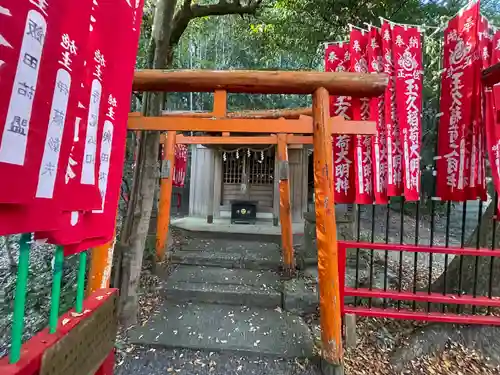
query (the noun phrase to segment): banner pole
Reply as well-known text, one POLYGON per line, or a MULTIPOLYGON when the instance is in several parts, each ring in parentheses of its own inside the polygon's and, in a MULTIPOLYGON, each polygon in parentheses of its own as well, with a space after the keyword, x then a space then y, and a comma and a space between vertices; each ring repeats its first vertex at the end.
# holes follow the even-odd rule
POLYGON ((60 299, 62 278, 63 274, 64 255, 63 246, 57 246, 55 252, 54 256, 53 275, 52 287, 50 312, 49 319, 49 333, 53 334, 57 331, 57 327, 59 316, 60 299))
POLYGON ((81 313, 83 310, 83 301, 85 297, 85 278, 87 259, 87 251, 82 251, 79 256, 79 266, 77 280, 77 286, 76 305, 75 309, 77 313, 81 313))
POLYGON ((29 264, 30 248, 31 234, 22 234, 20 241, 20 245, 18 267, 15 295, 11 341, 10 362, 12 364, 18 362, 21 356, 22 339, 24 326, 25 305, 26 297, 26 293, 29 271, 29 264))

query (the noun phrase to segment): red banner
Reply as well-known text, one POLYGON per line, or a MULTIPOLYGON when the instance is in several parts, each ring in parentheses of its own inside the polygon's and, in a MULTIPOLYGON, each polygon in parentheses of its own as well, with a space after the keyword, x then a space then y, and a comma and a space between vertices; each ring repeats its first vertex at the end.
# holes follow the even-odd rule
MULTIPOLYGON (((335 203, 353 203, 355 199, 355 174, 353 160, 354 162, 354 137, 350 135, 333 136, 332 142, 334 162, 334 179, 335 203)), ((345 42, 327 44, 325 51, 325 71, 329 71, 344 72, 349 70, 350 66, 349 44, 345 42)), ((343 96, 330 96, 330 116, 342 116, 349 120, 352 119, 351 102, 351 97, 343 96)))
POLYGON ((184 187, 185 180, 187 167, 188 153, 188 146, 183 144, 176 144, 175 147, 175 157, 174 155, 175 160, 174 167, 173 186, 178 187, 184 187))
POLYGON ((485 201, 487 200, 486 171, 486 146, 485 115, 484 111, 485 105, 485 89, 481 81, 481 70, 489 67, 491 63, 492 47, 492 37, 488 20, 485 17, 481 16, 478 33, 479 35, 479 51, 480 55, 477 64, 475 75, 474 86, 473 105, 475 118, 473 124, 474 133, 473 142, 473 149, 471 165, 472 165, 471 171, 469 192, 468 197, 478 198, 485 201))
MULTIPOLYGON (((499 84, 494 86, 485 88, 485 106, 486 144, 491 168, 491 172, 496 192, 500 195, 500 131, 498 130, 500 127, 498 111, 499 107, 497 104, 500 97, 500 88, 499 84)), ((498 214, 496 219, 499 220, 498 214)))
MULTIPOLYGON (((76 96, 79 101, 73 117, 71 147, 70 154, 65 161, 65 183, 61 193, 67 199, 62 216, 62 222, 58 230, 46 231, 39 231, 35 235, 35 239, 43 239, 51 243, 62 245, 77 243, 85 238, 84 217, 86 211, 100 208, 101 202, 97 180, 99 158, 95 158, 98 151, 97 133, 99 124, 99 117, 103 111, 100 107, 105 100, 102 93, 102 83, 106 76, 106 58, 102 51, 107 38, 105 36, 106 26, 110 21, 103 12, 102 1, 93 5, 88 18, 83 22, 86 26, 87 43, 85 48, 82 52, 86 65, 81 77, 76 96), (76 196, 80 197, 77 199, 71 199, 76 196)), ((74 23, 78 19, 78 15, 71 18, 74 23)))
MULTIPOLYGON (((372 161, 372 143, 371 136, 361 135, 355 135, 355 155, 356 187, 356 195, 355 202, 359 204, 373 204, 373 184, 372 161)), ((368 39, 368 31, 352 28, 350 34, 350 45, 349 49, 351 61, 350 62, 350 71, 360 73, 368 73, 368 64, 366 55, 368 39)), ((352 106, 353 120, 369 120, 370 114, 370 98, 352 98, 352 106)))
POLYGON ((400 138, 400 131, 398 118, 396 108, 396 102, 395 71, 393 53, 393 43, 391 26, 389 22, 384 21, 381 28, 382 40, 382 47, 384 62, 384 72, 389 76, 389 80, 387 88, 385 92, 384 101, 384 118, 386 126, 387 142, 387 192, 388 196, 400 196, 403 192, 403 188, 402 179, 403 175, 402 168, 402 152, 400 138))
POLYGON ((101 30, 106 35, 112 35, 113 30, 121 29, 119 38, 106 38, 100 51, 98 66, 104 66, 101 61, 105 61, 106 73, 106 79, 102 81, 102 92, 99 110, 97 140, 98 144, 96 152, 100 161, 97 172, 97 181, 101 197, 100 209, 85 213, 83 217, 84 240, 80 243, 65 247, 65 255, 71 254, 111 241, 114 235, 125 154, 128 116, 129 111, 133 77, 142 16, 142 2, 134 4, 133 8, 125 2, 108 4, 103 2, 100 6, 102 16, 105 21, 101 30))
POLYGON ((98 183, 98 176, 100 165, 99 151, 100 147, 99 134, 103 128, 103 119, 106 113, 108 99, 103 91, 103 87, 109 79, 111 69, 108 63, 108 54, 106 49, 109 44, 109 36, 105 33, 110 29, 108 24, 112 19, 105 11, 107 2, 100 0, 92 9, 92 20, 90 32, 88 49, 86 51, 86 58, 87 64, 82 88, 80 94, 80 106, 75 123, 75 136, 70 158, 67 167, 66 194, 77 194, 81 199, 75 200, 67 207, 67 211, 86 211, 100 208, 101 204, 98 183))
POLYGON ((500 62, 500 29, 495 28, 497 27, 492 27, 492 45, 491 60, 491 64, 495 64, 495 62, 500 62))
MULTIPOLYGON (((374 180, 373 180, 375 203, 384 204, 388 202, 387 189, 387 135, 385 122, 384 103, 384 94, 379 97, 372 98, 370 102, 370 120, 376 122, 377 128, 377 133, 372 137, 373 169, 374 180)), ((382 73, 384 69, 382 49, 382 41, 379 29, 371 27, 369 31, 369 41, 367 47, 368 67, 369 73, 382 73)))
MULTIPOLYGON (((16 174, 24 178, 16 178, 2 187, 9 187, 1 193, 18 199, 21 195, 32 194, 30 201, 22 204, 0 206, 0 234, 20 233, 41 230, 49 230, 58 228, 62 219, 61 212, 67 201, 61 193, 64 182, 64 167, 67 161, 73 136, 73 116, 78 104, 77 96, 84 68, 84 49, 87 43, 92 0, 81 1, 78 8, 63 0, 52 0, 50 4, 42 2, 32 2, 27 19, 28 28, 22 46, 29 37, 31 42, 30 48, 43 44, 43 57, 39 60, 33 52, 21 50, 19 58, 23 65, 30 61, 30 70, 38 69, 37 83, 32 84, 28 73, 18 66, 15 77, 8 77, 0 80, 4 84, 11 78, 14 83, 11 100, 11 107, 19 111, 19 118, 24 116, 31 119, 26 127, 8 127, 9 119, 3 137, 6 146, 2 148, 3 156, 11 161, 24 159, 24 165, 15 165, 25 172, 16 174), (46 34, 42 24, 42 17, 50 28, 50 32, 46 34), (24 187, 15 192, 10 190, 23 181, 24 187), (88 22, 73 22, 81 16, 88 22)), ((14 164, 0 163, 0 174, 6 173, 14 164)), ((7 107, 0 104, 0 111, 7 107)), ((22 19, 22 13, 15 13, 22 19)))
MULTIPOLYGON (((500 119, 499 112, 500 106, 498 105, 500 102, 500 85, 497 84, 492 87, 484 87, 485 114, 486 146, 490 164, 492 177, 496 192, 500 194, 500 123, 497 121, 500 119)), ((491 66, 500 62, 500 31, 493 27, 492 29, 491 56, 489 63, 491 66)), ((487 63, 483 62, 483 68, 487 63)), ((497 214, 497 219, 498 221, 500 218, 497 214)))
POLYGON ((480 20, 478 3, 474 3, 450 20, 444 34, 444 71, 441 84, 441 98, 440 105, 442 114, 439 125, 438 153, 436 182, 437 196, 444 200, 464 201, 476 197, 469 197, 470 192, 469 188, 470 182, 473 126, 472 125, 473 111, 474 77, 477 66, 475 62, 478 57, 478 24, 480 20))
POLYGON ((0 175, 10 182, 0 184, 0 203, 22 203, 31 202, 34 197, 46 129, 46 121, 40 121, 33 112, 47 111, 48 103, 41 107, 34 104, 36 97, 42 95, 38 92, 44 88, 39 83, 43 77, 41 73, 42 57, 42 51, 49 49, 47 34, 49 21, 52 27, 58 16, 57 5, 50 6, 27 1, 12 1, 7 4, 2 4, 0 16, 0 129, 0 175))
POLYGON ((400 141, 403 147, 403 161, 404 195, 407 201, 418 201, 420 197, 420 156, 422 125, 422 90, 423 86, 422 43, 421 30, 417 27, 412 27, 395 24, 392 30, 393 44, 393 55, 396 73, 395 87, 396 91, 396 108, 399 115, 400 141))

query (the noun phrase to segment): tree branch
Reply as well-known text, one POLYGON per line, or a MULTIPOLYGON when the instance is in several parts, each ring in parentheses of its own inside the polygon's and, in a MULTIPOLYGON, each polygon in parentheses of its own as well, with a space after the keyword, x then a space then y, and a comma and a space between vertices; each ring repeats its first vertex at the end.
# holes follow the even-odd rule
POLYGON ((171 47, 177 44, 188 25, 191 20, 197 18, 209 16, 216 16, 234 14, 238 14, 242 15, 247 14, 255 14, 262 2, 262 0, 248 0, 248 4, 241 4, 240 0, 232 0, 231 2, 227 0, 219 0, 218 4, 204 5, 192 4, 192 0, 185 0, 182 6, 176 13, 173 20, 173 27, 169 42, 171 47))

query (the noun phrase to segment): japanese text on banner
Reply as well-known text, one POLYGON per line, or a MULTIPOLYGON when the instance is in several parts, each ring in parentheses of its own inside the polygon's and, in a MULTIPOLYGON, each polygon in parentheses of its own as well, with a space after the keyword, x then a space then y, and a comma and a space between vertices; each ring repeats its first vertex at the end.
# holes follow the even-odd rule
MULTIPOLYGON (((376 122, 376 134, 372 137, 373 167, 373 180, 375 203, 383 204, 388 202, 387 191, 387 174, 388 170, 387 159, 387 135, 384 117, 385 117, 384 108, 384 95, 370 99, 370 120, 376 122)), ((370 73, 382 73, 384 70, 384 64, 382 50, 382 39, 378 28, 371 27, 369 31, 369 41, 367 45, 368 69, 370 73)))
POLYGON ((32 201, 35 193, 43 140, 33 136, 34 133, 44 135, 43 123, 37 115, 39 110, 46 111, 48 104, 39 93, 42 86, 38 84, 43 76, 41 71, 42 61, 42 56, 47 49, 47 33, 49 22, 49 10, 53 11, 57 5, 52 0, 52 7, 46 2, 15 1, 2 4, 2 11, 0 15, 0 65, 1 69, 0 90, 0 176, 23 176, 23 179, 17 178, 11 178, 8 183, 0 183, 0 203, 6 203, 27 204, 32 201))
POLYGON ((400 130, 399 121, 396 108, 396 82, 393 52, 393 35, 390 22, 384 21, 381 28, 382 40, 382 48, 384 67, 384 71, 389 77, 388 85, 384 97, 384 118, 386 126, 387 152, 387 190, 388 196, 400 196, 403 192, 403 188, 402 179, 403 175, 402 162, 402 151, 400 139, 400 130))
POLYGON ((420 197, 420 154, 422 127, 422 99, 423 77, 422 54, 422 36, 419 28, 400 25, 394 25, 392 30, 393 42, 393 56, 395 64, 396 76, 395 86, 396 92, 396 108, 399 115, 400 141, 403 147, 403 180, 405 198, 410 201, 418 201, 420 197))
POLYGON ((439 125, 438 154, 436 183, 437 195, 444 200, 464 201, 468 199, 471 172, 472 138, 473 129, 472 118, 474 101, 469 99, 473 96, 474 72, 477 66, 476 62, 478 58, 478 37, 479 3, 472 3, 469 7, 461 12, 449 22, 444 34, 444 70, 441 83, 441 96, 440 105, 442 114, 439 125))
MULTIPOLYGON (((371 136, 361 135, 355 135, 355 158, 356 184, 356 195, 355 202, 359 204, 373 204, 372 143, 371 136)), ((358 73, 368 73, 368 65, 366 52, 368 40, 368 31, 353 28, 350 33, 350 71, 358 73)), ((353 120, 368 120, 370 116, 370 98, 352 98, 352 106, 353 120)))
MULTIPOLYGON (((334 167, 334 186, 335 202, 340 203, 353 203, 355 198, 354 150, 354 137, 350 135, 335 135, 332 140, 334 167)), ((350 61, 349 44, 345 42, 327 44, 325 51, 325 71, 329 71, 344 72, 349 70, 350 66, 350 61)), ((352 119, 351 102, 351 97, 343 96, 330 96, 330 116, 342 116, 348 120, 352 119)))

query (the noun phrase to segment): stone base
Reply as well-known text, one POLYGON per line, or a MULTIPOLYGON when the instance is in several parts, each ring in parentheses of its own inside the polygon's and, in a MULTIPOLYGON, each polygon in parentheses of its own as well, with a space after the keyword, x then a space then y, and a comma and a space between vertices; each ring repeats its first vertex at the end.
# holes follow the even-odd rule
MULTIPOLYGON (((316 216, 315 212, 306 212, 304 215, 304 235, 300 245, 296 249, 296 253, 297 265, 299 269, 304 269, 309 266, 317 265, 317 254, 316 229, 316 216)), ((338 240, 352 240, 355 228, 354 223, 354 216, 347 211, 343 210, 339 207, 336 207, 336 213, 337 235, 338 240)))
POLYGON ((329 362, 323 359, 321 361, 321 371, 322 375, 344 375, 344 370, 343 365, 336 365, 329 362))
POLYGON ((292 279, 284 282, 283 291, 283 309, 294 314, 300 315, 304 315, 316 312, 318 307, 319 299, 316 283, 307 281, 303 279, 292 279))

